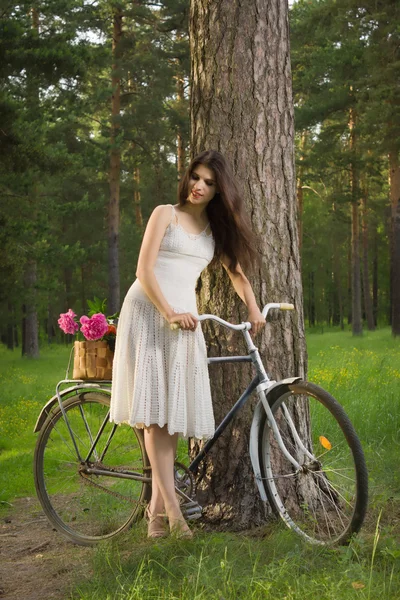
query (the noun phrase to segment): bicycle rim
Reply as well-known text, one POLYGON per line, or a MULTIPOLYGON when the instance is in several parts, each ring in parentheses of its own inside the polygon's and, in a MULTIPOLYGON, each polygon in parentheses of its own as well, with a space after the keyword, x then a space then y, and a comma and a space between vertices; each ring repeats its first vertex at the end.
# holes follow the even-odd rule
POLYGON ((58 406, 48 418, 41 431, 36 446, 34 463, 36 491, 45 513, 54 526, 76 544, 91 545, 120 533, 142 514, 144 501, 148 493, 148 485, 139 481, 85 473, 88 467, 108 468, 110 473, 124 469, 143 475, 147 460, 142 440, 135 430, 127 426, 115 426, 107 420, 110 399, 108 395, 88 392, 65 400, 63 404, 73 431, 81 457, 86 458, 92 443, 105 419, 107 424, 96 445, 96 449, 89 461, 80 463, 61 411, 58 406), (109 435, 115 429, 108 447, 109 435))
POLYGON ((260 440, 260 457, 267 496, 274 511, 279 514, 286 524, 309 542, 322 545, 347 543, 351 536, 360 529, 366 513, 368 493, 367 472, 362 448, 353 427, 343 409, 332 396, 317 386, 306 382, 301 382, 289 386, 289 391, 277 399, 271 406, 282 439, 287 449, 300 465, 299 470, 285 457, 277 443, 271 427, 266 418, 260 440), (291 418, 297 432, 297 439, 290 422, 291 418))

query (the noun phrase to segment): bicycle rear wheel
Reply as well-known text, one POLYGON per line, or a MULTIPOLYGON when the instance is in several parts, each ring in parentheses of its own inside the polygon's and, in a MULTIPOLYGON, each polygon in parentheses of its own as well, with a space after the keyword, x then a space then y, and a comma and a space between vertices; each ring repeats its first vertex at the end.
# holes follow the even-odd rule
POLYGON ((64 400, 63 404, 83 461, 79 461, 68 429, 59 406, 49 415, 39 434, 34 455, 34 475, 37 494, 46 515, 56 528, 74 542, 83 545, 93 545, 99 541, 111 538, 125 529, 142 515, 144 503, 148 497, 150 485, 142 481, 114 477, 116 471, 126 470, 143 476, 145 470, 149 465, 142 438, 139 432, 127 426, 116 426, 108 421, 110 397, 103 393, 84 392, 64 400), (85 462, 91 446, 104 422, 105 426, 99 438, 92 456, 85 462), (98 468, 109 471, 110 475, 88 474, 87 468, 98 468))
POLYGON ((361 527, 366 513, 368 497, 368 475, 362 448, 354 429, 342 407, 331 395, 316 385, 306 382, 298 382, 288 386, 288 391, 274 401, 271 407, 280 434, 287 449, 300 465, 300 470, 296 468, 280 450, 267 417, 262 427, 259 441, 260 461, 267 496, 272 509, 283 519, 286 524, 309 542, 322 545, 346 543, 361 527))

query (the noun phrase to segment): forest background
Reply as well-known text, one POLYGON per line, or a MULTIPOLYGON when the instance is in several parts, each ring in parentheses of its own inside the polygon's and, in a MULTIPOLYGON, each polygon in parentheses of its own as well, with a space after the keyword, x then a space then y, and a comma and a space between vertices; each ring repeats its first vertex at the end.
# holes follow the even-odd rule
MULTIPOLYGON (((17 347, 28 356, 39 356, 40 342, 69 342, 57 327, 58 314, 72 308, 78 315, 87 313, 87 299, 108 298, 108 314, 114 313, 135 277, 137 257, 146 221, 156 204, 176 202, 177 183, 190 158, 189 131, 190 62, 188 36, 189 0, 129 1, 44 0, 39 2, 4 3, 0 14, 0 232, 2 251, 0 257, 0 340, 11 349, 17 347)), ((290 35, 296 134, 297 197, 306 324, 310 327, 352 328, 354 334, 389 323, 395 336, 400 334, 400 89, 400 6, 393 0, 299 0, 290 9, 290 35)))

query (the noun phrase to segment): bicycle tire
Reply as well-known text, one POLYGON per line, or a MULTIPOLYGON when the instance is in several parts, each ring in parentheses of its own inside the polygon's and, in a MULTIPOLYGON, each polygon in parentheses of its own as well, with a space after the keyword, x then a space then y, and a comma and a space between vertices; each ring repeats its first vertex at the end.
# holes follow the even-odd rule
MULTIPOLYGON (((85 466, 99 466, 116 470, 124 467, 142 473, 150 466, 141 433, 127 426, 117 427, 108 422, 96 445, 96 453, 88 463, 80 463, 60 408, 57 404, 40 431, 34 453, 34 478, 38 498, 47 517, 54 527, 74 543, 90 546, 119 534, 142 516, 144 506, 149 497, 150 484, 140 481, 84 474, 85 466), (95 460, 100 458, 108 437, 114 427, 115 431, 101 464, 95 460)), ((111 396, 105 393, 84 392, 62 401, 82 456, 87 455, 91 444, 90 435, 94 439, 108 413, 111 396)))
POLYGON ((265 413, 259 436, 259 447, 261 471, 268 500, 275 514, 279 515, 288 526, 310 543, 323 545, 346 544, 360 529, 365 517, 368 501, 368 473, 361 444, 349 419, 341 405, 327 392, 315 384, 302 381, 288 385, 284 393, 271 401, 271 409, 277 423, 279 432, 288 450, 301 466, 300 470, 295 468, 282 452, 278 445, 265 413), (286 404, 302 443, 315 459, 310 458, 293 435, 285 409, 286 404))

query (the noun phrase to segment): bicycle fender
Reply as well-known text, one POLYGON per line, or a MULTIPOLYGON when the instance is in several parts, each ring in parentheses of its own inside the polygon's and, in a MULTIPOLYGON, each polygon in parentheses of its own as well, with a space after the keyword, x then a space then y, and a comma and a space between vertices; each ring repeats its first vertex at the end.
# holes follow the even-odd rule
MULTIPOLYGON (((263 502, 268 502, 262 478, 260 463, 259 443, 260 435, 262 434, 261 427, 264 421, 265 411, 261 400, 259 400, 254 412, 250 432, 249 451, 255 479, 261 498, 263 502)), ((288 386, 303 379, 299 377, 293 377, 291 378, 287 378, 273 384, 265 390, 266 398, 270 405, 283 393, 289 391, 288 386)))
MULTIPOLYGON (((35 425, 33 432, 38 433, 42 427, 48 416, 51 412, 55 404, 58 404, 58 400, 57 395, 54 395, 44 406, 41 411, 35 425)), ((98 387, 91 389, 87 387, 83 388, 76 385, 63 390, 59 392, 61 398, 68 396, 68 397, 73 395, 74 391, 76 396, 80 392, 86 391, 101 392, 106 392, 109 394, 110 392, 109 388, 98 388, 98 387)))

